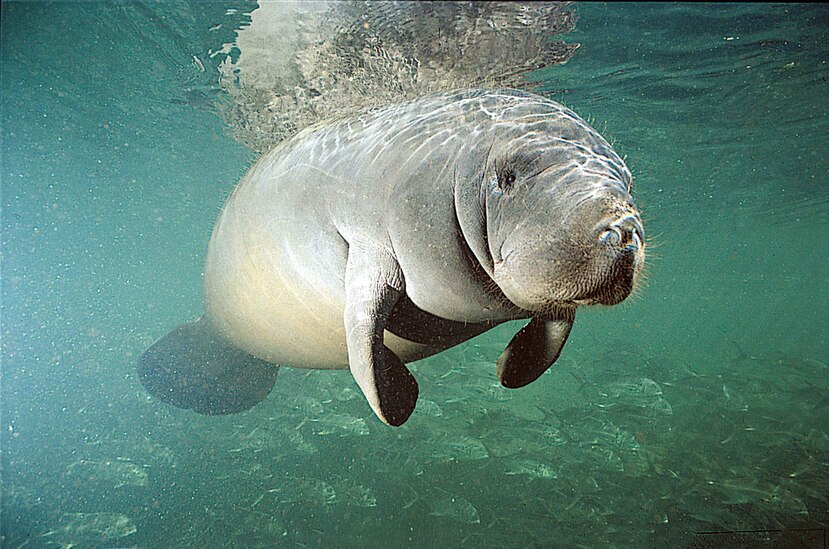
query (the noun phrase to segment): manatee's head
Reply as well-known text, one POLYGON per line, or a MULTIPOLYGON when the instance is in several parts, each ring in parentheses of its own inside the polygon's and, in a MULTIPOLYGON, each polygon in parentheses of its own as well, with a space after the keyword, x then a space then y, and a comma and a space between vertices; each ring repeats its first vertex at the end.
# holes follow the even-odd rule
POLYGON ((476 184, 477 206, 482 216, 479 227, 485 234, 484 240, 470 246, 500 290, 510 302, 535 316, 564 307, 595 304, 614 305, 624 300, 635 288, 644 264, 645 248, 643 225, 631 195, 631 175, 624 163, 603 138, 573 113, 562 108, 556 116, 540 117, 507 134, 505 138, 492 144, 476 184))

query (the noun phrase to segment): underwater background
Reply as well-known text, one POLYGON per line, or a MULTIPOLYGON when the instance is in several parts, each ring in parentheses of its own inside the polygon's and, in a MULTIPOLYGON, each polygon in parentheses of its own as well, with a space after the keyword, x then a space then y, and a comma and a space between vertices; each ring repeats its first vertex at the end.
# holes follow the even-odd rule
POLYGON ((234 140, 215 107, 221 88, 204 52, 230 41, 256 5, 238 2, 176 3, 2 2, 2 34, 2 228, 1 546, 10 547, 531 546, 777 546, 826 547, 829 509, 829 9, 820 4, 575 4, 576 29, 562 38, 580 46, 568 63, 531 73, 537 90, 583 115, 627 157, 650 244, 646 287, 618 307, 582 311, 559 361, 535 383, 519 391, 500 388, 493 364, 520 324, 510 323, 411 367, 422 389, 416 412, 404 427, 388 428, 374 417, 347 371, 281 370, 273 394, 247 413, 207 418, 151 400, 136 378, 135 360, 158 336, 201 313, 201 271, 211 228, 227 195, 257 156, 234 140))

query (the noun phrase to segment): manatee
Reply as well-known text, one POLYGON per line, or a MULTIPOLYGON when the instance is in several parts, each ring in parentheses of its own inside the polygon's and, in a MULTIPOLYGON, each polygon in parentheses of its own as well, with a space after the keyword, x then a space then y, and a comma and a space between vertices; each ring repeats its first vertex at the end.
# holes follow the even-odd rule
POLYGON ((303 130, 262 157, 238 183, 223 208, 213 230, 204 267, 204 316, 177 328, 152 345, 138 360, 139 377, 149 392, 165 402, 205 414, 226 414, 248 409, 264 399, 274 385, 279 366, 349 370, 375 414, 388 425, 402 425, 414 411, 420 388, 406 364, 450 348, 509 320, 529 319, 497 360, 496 371, 502 385, 513 389, 533 382, 556 361, 567 339, 579 306, 618 304, 634 290, 646 259, 643 226, 631 194, 632 174, 607 141, 572 111, 539 95, 511 90, 478 89, 435 94, 303 130))

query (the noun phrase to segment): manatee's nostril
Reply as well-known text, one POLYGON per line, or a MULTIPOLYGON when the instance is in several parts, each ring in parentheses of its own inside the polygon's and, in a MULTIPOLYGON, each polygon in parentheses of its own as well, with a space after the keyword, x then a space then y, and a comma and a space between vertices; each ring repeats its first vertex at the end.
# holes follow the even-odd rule
POLYGON ((600 236, 600 242, 604 244, 609 244, 615 246, 619 246, 622 242, 622 235, 617 227, 611 226, 606 229, 600 236))
POLYGON ((606 244, 626 250, 634 250, 639 249, 642 245, 642 241, 640 223, 631 214, 624 217, 607 226, 600 235, 599 239, 602 244, 606 244))
POLYGON ((617 230, 613 227, 610 227, 603 232, 599 237, 599 241, 603 244, 609 244, 613 246, 618 246, 621 241, 621 236, 617 230))
POLYGON ((623 248, 632 247, 637 247, 640 240, 635 230, 627 229, 623 227, 612 226, 603 231, 599 239, 601 243, 623 248))
POLYGON ((628 246, 632 249, 638 249, 642 247, 642 241, 641 234, 638 229, 634 228, 631 232, 630 230, 631 240, 628 246))

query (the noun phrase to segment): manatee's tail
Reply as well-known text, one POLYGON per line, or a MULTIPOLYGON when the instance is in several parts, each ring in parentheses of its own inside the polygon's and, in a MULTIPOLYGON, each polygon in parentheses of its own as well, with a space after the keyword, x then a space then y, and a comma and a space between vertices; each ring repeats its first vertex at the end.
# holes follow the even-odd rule
POLYGON ((201 414, 214 415, 237 413, 249 409, 266 398, 274 385, 278 370, 277 366, 258 359, 233 346, 216 333, 203 317, 195 321, 182 324, 158 340, 139 357, 138 364, 139 379, 150 394, 163 401, 180 408, 191 409, 201 414))

